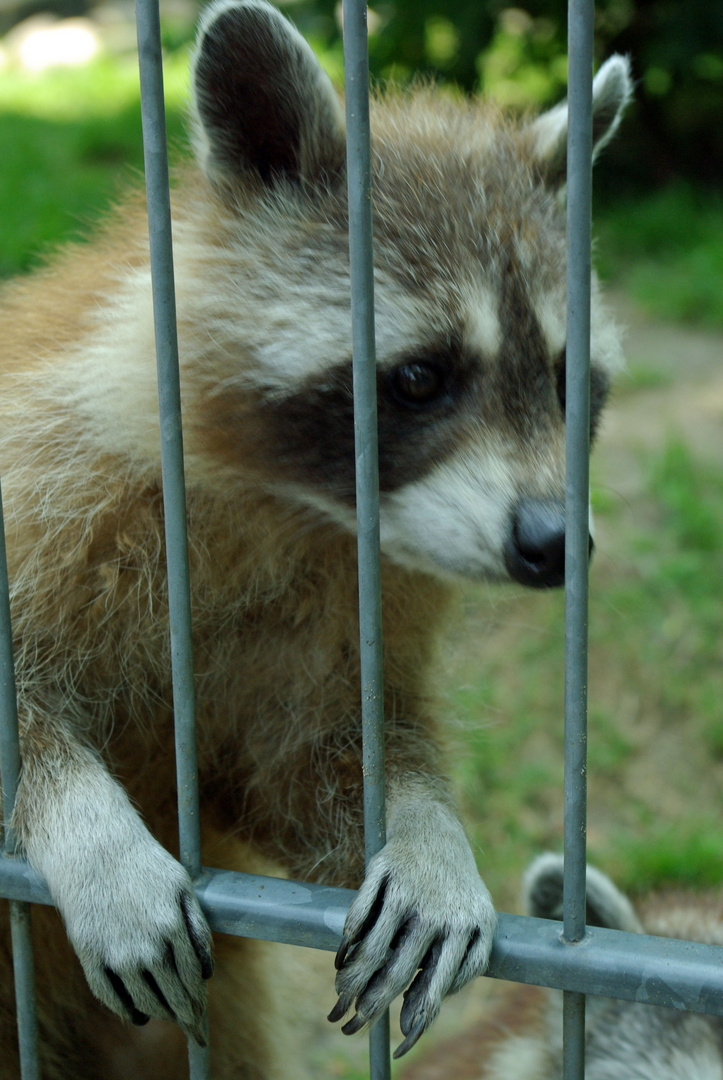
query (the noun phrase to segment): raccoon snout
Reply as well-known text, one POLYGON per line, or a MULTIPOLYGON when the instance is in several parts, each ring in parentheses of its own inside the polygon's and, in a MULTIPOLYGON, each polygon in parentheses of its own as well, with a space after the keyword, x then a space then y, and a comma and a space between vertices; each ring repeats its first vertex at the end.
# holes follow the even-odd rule
MULTIPOLYGON (((538 588, 558 587, 564 584, 565 566, 565 518, 564 505, 556 501, 529 498, 521 501, 513 514, 511 530, 505 546, 505 562, 509 575, 521 584, 538 588)), ((591 556, 594 544, 591 536, 589 542, 589 553, 591 556)))

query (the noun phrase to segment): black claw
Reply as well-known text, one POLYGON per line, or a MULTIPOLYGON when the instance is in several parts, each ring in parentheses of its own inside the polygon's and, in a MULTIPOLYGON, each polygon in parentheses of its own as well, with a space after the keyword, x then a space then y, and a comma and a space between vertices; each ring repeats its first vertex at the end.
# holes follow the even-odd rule
POLYGON ((410 1050, 417 1042, 423 1033, 426 1027, 426 1021, 423 1017, 417 1023, 407 1035, 403 1042, 396 1048, 392 1055, 395 1060, 400 1058, 410 1050))
POLYGON ((328 1020, 333 1023, 341 1019, 348 1010, 350 1004, 351 1003, 341 996, 338 999, 336 1004, 328 1015, 328 1020))
POLYGON ((468 942, 465 953, 459 966, 458 973, 459 974, 464 966, 472 950, 480 939, 481 931, 478 926, 473 932, 468 942))
POLYGON ((132 1023, 137 1026, 142 1026, 149 1022, 150 1016, 137 1009, 130 994, 122 980, 112 969, 106 966, 104 972, 111 986, 123 1005, 128 1011, 132 1023))
POLYGON ((353 1035, 363 1028, 367 1021, 361 1014, 357 1012, 354 1017, 341 1027, 342 1034, 349 1035, 353 1035))
POLYGON ((207 980, 211 978, 214 972, 214 959, 209 950, 207 952, 199 956, 201 964, 201 972, 203 980, 207 980))
POLYGON ((202 978, 206 980, 212 976, 214 969, 213 955, 204 936, 199 935, 195 928, 190 908, 190 897, 185 893, 180 893, 179 900, 189 938, 200 962, 202 978))
POLYGON ((350 949, 357 945, 372 929, 380 915, 389 881, 388 874, 382 880, 373 902, 358 931, 351 938, 344 934, 335 958, 335 966, 338 971, 344 962, 350 949))
POLYGON ((390 943, 390 951, 397 952, 401 947, 416 930, 419 924, 419 917, 413 914, 410 918, 400 924, 395 933, 390 943))
POLYGON ((142 977, 144 981, 161 1005, 175 1022, 177 1019, 166 998, 159 986, 152 973, 145 968, 142 972, 142 977))
POLYGON ((202 1049, 207 1048, 208 1044, 208 1038, 204 1035, 195 1034, 191 1037, 193 1037, 195 1043, 202 1049))
POLYGON ((414 1019, 419 1012, 422 1000, 426 994, 436 969, 444 941, 438 937, 432 944, 423 958, 416 976, 403 995, 404 1002, 400 1015, 400 1028, 405 1035, 416 1030, 417 1024, 414 1019))
POLYGON ((351 944, 349 937, 345 933, 342 937, 340 944, 335 956, 334 963, 336 971, 341 970, 351 944))

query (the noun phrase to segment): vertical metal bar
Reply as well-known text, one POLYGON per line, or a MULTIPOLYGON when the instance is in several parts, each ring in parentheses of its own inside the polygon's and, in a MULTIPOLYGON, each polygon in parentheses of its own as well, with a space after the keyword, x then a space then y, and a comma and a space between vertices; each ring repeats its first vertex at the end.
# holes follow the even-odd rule
MULTIPOLYGON (((570 944, 581 941, 585 933, 585 902, 587 763, 588 571, 589 545, 589 404, 592 136, 592 76, 593 0, 569 0, 568 18, 569 87, 567 225, 566 478, 566 562, 565 707, 565 766, 564 827, 565 871, 563 917, 563 937, 570 944)), ((566 991, 563 1009, 563 1076, 568 1080, 584 1077, 584 996, 566 991)))
MULTIPOLYGON (((20 769, 19 739, 9 596, 9 587, 2 504, 2 492, 0 487, 0 765, 2 773, 2 811, 5 827, 2 857, 11 857, 15 850, 15 839, 10 823, 16 795, 20 769)), ((30 904, 18 901, 10 901, 11 934, 20 1064, 22 1080, 39 1080, 40 1074, 38 1055, 38 1027, 31 929, 30 904)))
MULTIPOLYGON (((384 712, 382 666, 381 583, 379 541, 379 505, 373 257, 367 13, 365 0, 343 0, 343 10, 351 292, 355 434, 363 746, 365 850, 367 863, 386 842, 384 742, 384 712)), ((387 1080, 391 1074, 389 1047, 389 1019, 387 1013, 370 1031, 370 1069, 372 1080, 387 1080)))
MULTIPOLYGON (((143 133, 158 382, 173 689, 180 856, 192 879, 201 873, 201 855, 190 590, 179 373, 169 185, 160 27, 158 0, 137 0, 136 7, 143 133)), ((209 1053, 189 1043, 190 1080, 202 1080, 209 1075, 209 1053)))

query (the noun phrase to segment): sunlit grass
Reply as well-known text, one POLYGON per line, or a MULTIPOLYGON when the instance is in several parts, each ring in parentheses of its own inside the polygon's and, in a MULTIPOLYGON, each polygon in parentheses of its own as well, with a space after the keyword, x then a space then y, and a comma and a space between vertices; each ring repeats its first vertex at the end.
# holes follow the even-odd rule
MULTIPOLYGON (((137 57, 131 53, 124 55, 101 55, 84 64, 70 67, 54 67, 37 72, 11 67, 0 72, 0 113, 8 112, 63 122, 100 116, 112 122, 115 116, 139 100, 139 82, 137 57)), ((182 107, 186 99, 188 83, 188 49, 182 48, 164 57, 164 88, 167 107, 173 110, 182 107)))
MULTIPOLYGON (((136 58, 103 56, 76 68, 57 68, 35 73, 16 69, 0 71, 0 143, 4 150, 0 167, 0 277, 31 268, 55 244, 87 235, 94 223, 130 183, 138 183, 143 164, 140 103, 136 58)), ((172 148, 183 147, 186 141, 184 116, 188 75, 186 50, 168 56, 165 66, 167 128, 172 148)))

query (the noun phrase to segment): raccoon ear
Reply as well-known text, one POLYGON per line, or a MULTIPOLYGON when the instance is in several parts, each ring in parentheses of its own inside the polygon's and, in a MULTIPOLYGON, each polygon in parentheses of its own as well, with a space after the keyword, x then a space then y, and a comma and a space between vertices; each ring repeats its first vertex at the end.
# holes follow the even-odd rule
MULTIPOLYGON (((642 926, 629 901, 616 887, 608 877, 595 868, 588 865, 586 869, 586 925, 636 932, 642 932, 642 926)), ((526 912, 536 917, 561 921, 563 916, 563 856, 548 853, 538 857, 528 868, 523 878, 523 899, 526 912)))
POLYGON ((264 0, 218 0, 206 10, 200 28, 192 66, 193 104, 197 153, 204 171, 216 182, 228 185, 254 174, 269 186, 282 179, 315 185, 331 182, 343 173, 345 158, 343 111, 330 82, 307 43, 286 18, 264 0))
MULTIPOLYGON (((592 124, 593 162, 601 150, 612 138, 618 127, 624 111, 632 95, 632 81, 629 59, 617 54, 609 58, 602 66, 593 80, 592 93, 592 124)), ((527 130, 532 140, 532 153, 541 171, 550 184, 557 185, 564 184, 567 158, 568 103, 564 101, 535 119, 527 130)))

